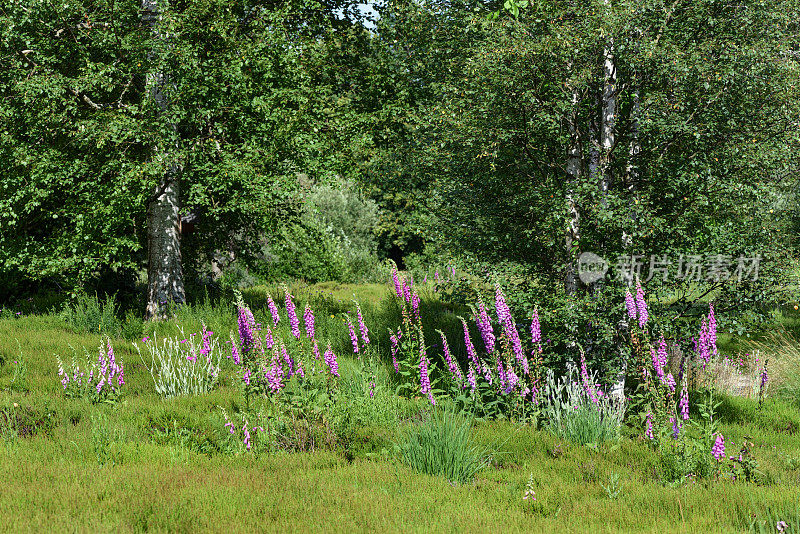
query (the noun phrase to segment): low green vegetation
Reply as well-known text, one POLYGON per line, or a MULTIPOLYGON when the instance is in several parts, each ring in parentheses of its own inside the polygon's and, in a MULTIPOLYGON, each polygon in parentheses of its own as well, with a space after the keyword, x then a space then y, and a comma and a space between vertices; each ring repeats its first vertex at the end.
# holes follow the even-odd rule
MULTIPOLYGON (((668 434, 661 436, 657 413, 653 411, 655 441, 648 440, 638 411, 602 413, 576 377, 548 378, 549 389, 562 392, 549 397, 539 413, 506 402, 490 409, 487 388, 479 411, 471 411, 453 388, 442 346, 428 338, 433 405, 427 395, 394 371, 391 359, 392 341, 380 329, 403 323, 404 310, 389 287, 324 285, 292 288, 297 314, 312 303, 316 320, 314 338, 324 352, 330 342, 339 377, 333 375, 327 359, 304 358, 310 342, 304 323, 298 338, 291 336, 291 321, 279 299, 279 288, 255 288, 244 293, 263 337, 269 324, 276 343, 286 343, 296 368, 302 364, 306 379, 284 377, 281 392, 244 395, 242 372, 247 368, 245 351, 240 366, 229 356, 232 344, 243 350, 235 304, 205 302, 178 310, 176 320, 148 325, 133 341, 99 332, 58 313, 0 318, 0 476, 5 481, 0 497, 0 529, 12 531, 56 531, 67 525, 77 531, 306 531, 358 532, 373 531, 480 532, 500 529, 511 532, 591 531, 728 532, 775 532, 780 521, 796 529, 800 478, 800 403, 792 390, 778 386, 791 380, 790 369, 776 365, 784 356, 773 354, 775 387, 760 399, 715 392, 713 432, 724 435, 726 459, 713 459, 704 441, 695 452, 707 468, 690 470, 668 434), (190 364, 181 373, 209 376, 208 359, 220 367, 216 379, 200 389, 159 391, 171 379, 156 373, 164 361, 144 350, 155 330, 160 339, 177 341, 175 352, 190 364), (97 350, 104 361, 113 361, 125 380, 105 380, 99 391, 96 369, 90 395, 69 394, 59 374, 59 357, 67 373, 73 355, 87 377, 97 350), (364 345, 353 300, 357 301, 372 339, 364 345), (354 355, 347 323, 349 309, 360 351, 354 355), (278 325, 273 325, 269 299, 281 308, 278 325)), ((420 302, 422 328, 434 320, 445 326, 452 313, 433 291, 420 302)), ((470 356, 457 340, 465 335, 457 318, 442 331, 454 361, 461 366, 470 356)), ((689 394, 692 420, 701 422, 706 388, 689 394)))

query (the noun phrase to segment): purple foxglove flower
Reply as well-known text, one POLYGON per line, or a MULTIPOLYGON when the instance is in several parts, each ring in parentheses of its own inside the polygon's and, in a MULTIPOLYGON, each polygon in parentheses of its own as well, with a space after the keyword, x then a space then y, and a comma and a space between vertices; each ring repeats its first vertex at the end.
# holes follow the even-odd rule
POLYGON ((536 354, 541 352, 541 331, 538 312, 538 309, 535 309, 533 315, 530 328, 531 336, 534 348, 532 355, 535 356, 536 354))
POLYGON ((290 356, 286 347, 284 343, 281 340, 280 345, 281 356, 283 360, 287 366, 288 371, 287 374, 287 378, 291 378, 295 371, 294 366, 294 360, 290 356))
POLYGON ((397 335, 390 334, 391 348, 391 352, 393 361, 393 365, 396 372, 399 372, 399 366, 396 357, 399 347, 399 340, 401 335, 402 335, 399 329, 397 335))
POLYGON ((627 311, 629 319, 634 320, 636 319, 637 310, 636 308, 636 304, 632 295, 630 292, 626 290, 625 301, 627 311))
POLYGON ((411 287, 407 282, 407 280, 403 279, 401 279, 401 280, 403 287, 403 296, 405 301, 407 302, 411 302, 411 287))
POLYGON ((423 395, 427 395, 432 405, 435 405, 435 401, 432 394, 428 366, 428 362, 424 347, 421 347, 420 352, 419 370, 420 378, 421 392, 423 395))
POLYGON ((248 451, 251 449, 251 443, 250 445, 251 436, 247 428, 248 423, 246 422, 244 425, 243 429, 244 439, 244 443, 248 451))
POLYGON ((398 271, 394 268, 392 268, 392 276, 394 284, 396 294, 398 298, 403 299, 404 295, 403 286, 400 279, 398 271))
POLYGON ((245 384, 249 386, 251 381, 250 380, 250 371, 249 369, 245 369, 242 379, 245 383, 245 384))
POLYGON ((434 281, 437 282, 438 282, 440 277, 439 278, 439 273, 438 269, 436 269, 434 275, 434 281))
POLYGON ((651 348, 651 358, 652 362, 655 372, 656 377, 663 382, 664 374, 661 364, 660 359, 655 349, 651 348))
POLYGON ((285 291, 285 302, 287 313, 290 323, 292 333, 295 338, 298 339, 300 338, 300 332, 299 319, 296 312, 296 307, 292 300, 292 296, 286 288, 285 291))
POLYGON ((760 376, 760 386, 762 393, 765 388, 768 382, 767 362, 765 361, 762 372, 760 376))
POLYGON ((596 386, 589 380, 589 376, 585 356, 581 353, 581 368, 580 372, 581 376, 581 380, 585 391, 589 399, 596 404, 597 404, 599 400, 597 394, 596 390, 596 386))
POLYGON ((231 332, 231 356, 233 360, 236 365, 241 365, 241 356, 239 351, 235 340, 231 332))
POLYGON ((685 380, 684 380, 679 403, 679 407, 681 416, 683 420, 689 420, 689 410, 688 389, 685 380))
POLYGON ((226 422, 227 423, 223 426, 225 427, 229 427, 230 434, 234 434, 235 432, 235 427, 233 423, 227 419, 227 416, 225 416, 226 422))
POLYGON ((636 296, 636 304, 638 313, 639 323, 640 328, 643 329, 647 322, 648 318, 648 310, 643 289, 642 288, 640 282, 637 281, 636 296))
POLYGON ((320 358, 320 354, 318 345, 315 339, 313 342, 313 347, 312 351, 314 355, 315 359, 319 360, 320 358))
POLYGON ((211 352, 212 338, 213 332, 206 329, 206 327, 203 323, 202 330, 202 347, 201 352, 200 350, 201 355, 207 356, 211 352))
POLYGON ((254 321, 251 321, 252 314, 247 307, 238 307, 238 323, 239 335, 241 346, 241 352, 244 354, 248 353, 254 343, 253 332, 254 321))
POLYGON ((679 422, 673 417, 670 417, 670 422, 672 423, 673 427, 673 439, 677 440, 679 438, 680 434, 681 426, 679 422))
POLYGON ((476 371, 480 373, 481 366, 480 362, 477 357, 475 350, 470 338, 468 327, 466 321, 462 318, 460 318, 463 326, 464 336, 465 345, 467 354, 469 358, 475 367, 476 371))
POLYGON ((364 321, 360 305, 356 302, 357 312, 357 317, 360 331, 364 345, 368 345, 370 342, 368 335, 368 329, 364 321))
POLYGON ((475 318, 481 336, 484 342, 485 347, 487 354, 492 354, 494 350, 495 342, 496 341, 490 319, 486 309, 482 301, 479 301, 478 308, 479 306, 479 315, 475 318))
POLYGON ((667 344, 665 339, 663 335, 662 335, 659 342, 658 355, 658 359, 660 367, 665 367, 668 362, 668 357, 667 344))
POLYGON ((506 329, 512 344, 512 350, 517 360, 521 365, 525 375, 529 375, 529 364, 527 358, 522 348, 521 341, 515 324, 512 322, 506 329))
POLYGON ((266 332, 264 340, 264 346, 267 350, 271 349, 274 345, 274 335, 270 327, 267 324, 266 332))
POLYGON ((314 316, 310 307, 308 304, 306 304, 303 316, 306 332, 309 339, 313 340, 315 336, 315 321, 314 316))
POLYGON ((495 298, 496 310, 500 324, 503 325, 510 324, 512 321, 510 310, 506 302, 505 297, 499 284, 495 284, 496 292, 495 298))
POLYGON ((268 307, 272 317, 273 321, 273 326, 277 326, 280 320, 278 309, 270 294, 268 294, 268 307))
POLYGON ((668 373, 665 377, 663 382, 670 390, 670 394, 674 394, 676 385, 675 379, 671 373, 668 373))
POLYGON ((646 418, 645 438, 650 440, 654 440, 652 420, 651 414, 648 411, 646 418))
POLYGON ((506 371, 506 383, 504 391, 507 395, 518 385, 519 379, 511 365, 508 365, 506 371))
MULTIPOLYGON (((474 365, 470 362, 468 366, 467 382, 473 392, 476 388, 477 384, 476 379, 476 375, 474 365)), ((465 386, 466 388, 466 383, 465 386)))
POLYGON ((713 302, 709 304, 708 325, 708 336, 707 341, 709 349, 710 356, 717 357, 717 324, 714 311, 713 302))
POLYGON ((705 318, 701 322, 701 327, 698 340, 696 344, 696 349, 699 358, 703 363, 703 369, 709 363, 711 354, 710 350, 709 335, 709 328, 705 318))
POLYGON ((411 303, 412 309, 417 317, 419 316, 419 310, 420 300, 419 296, 416 291, 413 291, 413 293, 411 299, 411 303))
POLYGON ((452 358, 446 337, 442 331, 437 330, 441 336, 443 347, 443 352, 448 368, 455 379, 459 383, 463 381, 463 376, 460 368, 457 362, 452 358))
POLYGON ((349 316, 346 316, 346 321, 349 331, 354 353, 359 353, 358 338, 354 326, 349 316))
POLYGON ((329 368, 332 375, 339 377, 338 366, 336 356, 333 352, 329 343, 325 354, 324 352, 324 357, 325 361, 329 368))
POLYGON ((712 456, 718 461, 722 461, 725 457, 725 447, 724 438, 721 433, 717 433, 716 439, 714 444, 712 448, 712 456))
POLYGON ((273 350, 273 354, 270 368, 267 374, 267 379, 269 387, 274 391, 277 391, 283 387, 283 368, 276 346, 273 350))
POLYGON ((504 390, 506 389, 507 380, 506 371, 498 355, 496 359, 496 365, 498 373, 498 378, 500 387, 504 390))

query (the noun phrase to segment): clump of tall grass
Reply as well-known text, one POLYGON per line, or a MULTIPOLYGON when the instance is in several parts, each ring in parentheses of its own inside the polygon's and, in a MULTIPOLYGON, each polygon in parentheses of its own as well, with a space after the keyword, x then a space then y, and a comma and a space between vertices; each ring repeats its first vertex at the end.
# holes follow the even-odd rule
POLYGON ((599 445, 605 442, 619 440, 620 430, 624 414, 624 405, 617 403, 607 396, 591 396, 578 378, 576 370, 570 369, 569 375, 556 379, 553 370, 548 370, 541 406, 547 421, 546 428, 555 435, 582 445, 599 445))
POLYGON ((800 532, 800 502, 793 504, 789 504, 766 507, 758 507, 749 510, 745 513, 739 510, 739 514, 743 521, 746 530, 752 533, 789 533, 800 532))
POLYGON ((768 383, 764 386, 777 395, 800 404, 800 342, 785 331, 779 331, 768 334, 763 340, 750 342, 749 345, 752 350, 759 352, 763 361, 769 360, 768 371, 768 383))
POLYGON ((112 295, 106 296, 104 300, 100 300, 97 295, 79 294, 73 303, 66 303, 60 315, 66 323, 78 332, 100 333, 113 337, 119 336, 122 331, 122 324, 117 317, 118 308, 112 295))
POLYGON ((185 337, 181 328, 181 336, 162 338, 160 344, 155 336, 151 339, 147 337, 141 340, 151 357, 151 366, 147 366, 142 357, 139 343, 133 344, 153 379, 156 392, 164 398, 205 393, 213 389, 217 382, 220 369, 221 353, 217 338, 203 326, 199 342, 195 333, 185 337))
POLYGON ((397 445, 403 462, 414 469, 427 474, 444 476, 453 483, 467 483, 472 481, 477 472, 489 464, 489 456, 487 450, 473 443, 471 436, 471 421, 449 410, 435 409, 428 420, 413 426, 401 437, 397 445))

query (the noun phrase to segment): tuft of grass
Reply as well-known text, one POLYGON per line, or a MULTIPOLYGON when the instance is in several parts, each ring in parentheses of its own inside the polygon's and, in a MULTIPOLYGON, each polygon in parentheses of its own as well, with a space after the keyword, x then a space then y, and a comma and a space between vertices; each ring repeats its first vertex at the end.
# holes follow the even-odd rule
POLYGON ((557 379, 551 369, 547 376, 542 404, 544 413, 547 419, 546 427, 555 435, 581 445, 590 445, 597 446, 606 442, 618 440, 624 415, 624 405, 616 405, 613 400, 607 396, 601 397, 595 402, 590 399, 578 379, 574 370, 567 376, 557 379))
POLYGON ((763 340, 749 342, 748 346, 753 351, 757 351, 762 355, 762 360, 769 359, 768 369, 769 380, 765 391, 796 403, 800 405, 800 341, 785 330, 779 330, 765 335, 763 340))
POLYGON ((471 421, 458 415, 450 410, 439 409, 434 411, 429 419, 412 427, 402 436, 397 444, 403 462, 416 470, 426 474, 443 476, 453 483, 464 484, 474 480, 476 473, 488 465, 489 461, 487 450, 475 444, 471 437, 471 421))

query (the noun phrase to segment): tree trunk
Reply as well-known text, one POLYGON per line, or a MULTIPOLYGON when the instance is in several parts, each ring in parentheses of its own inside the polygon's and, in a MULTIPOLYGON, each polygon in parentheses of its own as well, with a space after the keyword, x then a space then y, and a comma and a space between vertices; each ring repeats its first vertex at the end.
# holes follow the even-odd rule
POLYGON ((580 235, 580 213, 575 198, 576 189, 580 182, 582 167, 582 154, 579 133, 577 125, 579 108, 579 98, 577 89, 572 90, 572 111, 568 121, 568 127, 570 135, 570 140, 566 170, 567 174, 567 187, 566 198, 568 214, 568 225, 566 235, 566 242, 567 264, 565 276, 565 294, 570 295, 576 295, 578 288, 577 264, 578 246, 580 235))
MULTIPOLYGON (((168 311, 168 304, 185 304, 185 294, 181 261, 179 217, 180 197, 179 167, 175 161, 175 156, 168 154, 169 147, 157 147, 153 150, 166 164, 165 172, 148 204, 147 211, 148 255, 148 301, 145 314, 147 320, 166 318, 168 311)), ((157 105, 158 113, 162 114, 166 112, 168 104, 166 93, 167 77, 162 71, 148 75, 148 83, 151 97, 157 105)), ((142 0, 142 22, 159 40, 165 40, 164 36, 159 33, 157 25, 160 14, 156 0, 142 0)), ((177 127, 172 125, 173 136, 177 141, 177 127)), ((153 50, 150 55, 155 56, 157 52, 153 50)))

